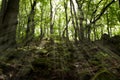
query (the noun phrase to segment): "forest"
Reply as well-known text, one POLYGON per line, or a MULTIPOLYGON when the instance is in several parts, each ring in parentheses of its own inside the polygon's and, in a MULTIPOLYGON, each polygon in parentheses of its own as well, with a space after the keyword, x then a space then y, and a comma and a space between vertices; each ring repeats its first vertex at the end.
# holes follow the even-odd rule
POLYGON ((0 0, 0 80, 120 80, 120 0, 0 0))

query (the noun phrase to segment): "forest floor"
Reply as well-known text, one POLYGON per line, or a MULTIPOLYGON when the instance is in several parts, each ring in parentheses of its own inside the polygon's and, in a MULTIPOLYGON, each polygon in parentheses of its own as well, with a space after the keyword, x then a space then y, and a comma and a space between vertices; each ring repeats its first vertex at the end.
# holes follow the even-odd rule
POLYGON ((30 46, 20 47, 16 49, 12 50, 11 49, 4 51, 6 52, 1 52, 0 57, 0 80, 120 80, 120 38, 119 36, 115 36, 106 40, 100 40, 92 42, 84 42, 77 44, 77 45, 72 42, 70 42, 69 46, 64 43, 66 42, 60 42, 58 41, 51 45, 49 42, 50 41, 44 40, 40 43, 42 44, 37 43, 37 45, 31 44, 30 46))

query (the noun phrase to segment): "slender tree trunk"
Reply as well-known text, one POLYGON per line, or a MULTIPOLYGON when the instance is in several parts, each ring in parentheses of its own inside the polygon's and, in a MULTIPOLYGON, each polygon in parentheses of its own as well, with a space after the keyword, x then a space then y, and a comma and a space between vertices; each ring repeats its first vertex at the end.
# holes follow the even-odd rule
POLYGON ((43 6, 41 6, 41 17, 40 30, 40 43, 43 37, 44 37, 43 26, 43 17, 44 11, 43 10, 43 6))
POLYGON ((70 9, 72 18, 72 22, 74 29, 75 41, 77 44, 78 31, 79 27, 78 29, 78 19, 76 13, 74 4, 72 0, 70 0, 70 5, 71 11, 70 9), (74 12, 74 13, 73 14, 73 12, 74 12))
POLYGON ((84 40, 84 29, 83 25, 84 15, 82 8, 83 4, 79 4, 79 0, 76 0, 78 6, 79 14, 80 12, 79 17, 80 24, 78 25, 80 25, 79 29, 78 33, 79 31, 78 35, 79 33, 79 40, 82 41, 84 40))
POLYGON ((31 3, 32 4, 30 13, 28 17, 28 20, 26 32, 25 45, 28 45, 29 42, 32 41, 32 40, 34 36, 34 31, 35 27, 34 20, 35 11, 36 1, 34 0, 33 4, 31 3))
POLYGON ((86 32, 88 40, 90 41, 91 29, 91 25, 88 25, 87 28, 87 34, 86 32))
POLYGON ((79 36, 80 36, 79 39, 81 41, 85 40, 84 39, 84 29, 83 24, 84 16, 81 8, 80 11, 80 23, 79 36))
POLYGON ((67 16, 68 12, 67 14, 67 7, 68 9, 67 5, 67 1, 64 1, 64 6, 65 12, 66 24, 66 39, 69 40, 69 36, 68 29, 68 14, 67 16))
MULTIPOLYGON (((66 29, 66 25, 65 23, 65 27, 62 33, 62 37, 65 38, 65 34, 67 27, 66 29)), ((72 18, 69 18, 68 23, 69 25, 69 23, 71 19, 72 18)))
POLYGON ((94 29, 93 28, 94 35, 94 39, 95 41, 97 37, 96 34, 97 34, 95 26, 93 27, 94 29))
POLYGON ((72 18, 72 22, 74 29, 74 39, 76 43, 77 41, 77 32, 74 20, 73 11, 73 6, 71 0, 70 1, 70 10, 72 18))
POLYGON ((16 47, 16 28, 17 24, 18 20, 17 22, 17 17, 19 10, 19 0, 7 0, 9 1, 5 0, 1 0, 4 1, 2 3, 2 7, 0 15, 1 15, 0 22, 0 49, 3 50, 8 48, 12 48, 16 47))
POLYGON ((59 34, 60 39, 61 41, 61 36, 62 38, 61 33, 61 15, 59 15, 59 24, 58 22, 59 30, 58 28, 59 34))
POLYGON ((107 27, 108 35, 111 36, 110 28, 109 21, 108 13, 106 14, 107 22, 107 27))
POLYGON ((53 40, 53 13, 52 8, 53 10, 52 1, 53 0, 50 0, 50 39, 51 43, 55 42, 53 40))

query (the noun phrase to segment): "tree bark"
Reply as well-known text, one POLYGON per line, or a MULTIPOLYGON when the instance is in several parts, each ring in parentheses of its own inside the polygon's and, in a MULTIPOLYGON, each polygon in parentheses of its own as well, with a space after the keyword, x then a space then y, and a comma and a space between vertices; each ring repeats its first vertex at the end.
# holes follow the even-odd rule
POLYGON ((40 42, 41 42, 44 36, 43 23, 43 18, 44 14, 43 16, 44 12, 43 10, 44 10, 43 6, 41 6, 41 15, 40 19, 41 23, 40 24, 40 42))
POLYGON ((30 13, 28 17, 28 20, 26 32, 25 45, 28 45, 30 42, 30 40, 31 42, 34 36, 34 28, 35 30, 34 18, 35 12, 36 0, 34 0, 33 5, 31 2, 32 6, 31 4, 31 9, 30 13))
POLYGON ((7 0, 9 1, 5 0, 1 0, 4 1, 2 3, 2 7, 0 15, 1 16, 0 21, 0 48, 2 51, 8 48, 12 48, 16 47, 16 28, 17 24, 18 20, 17 22, 17 17, 19 10, 19 0, 7 0))
POLYGON ((55 42, 53 40, 53 23, 54 25, 53 20, 53 13, 52 8, 53 10, 52 1, 53 0, 50 0, 50 39, 51 43, 55 42))
POLYGON ((69 36, 68 29, 68 20, 67 9, 68 9, 67 5, 67 1, 64 1, 64 6, 65 12, 66 24, 66 36, 67 42, 69 40, 69 36))
POLYGON ((84 0, 80 2, 82 3, 79 3, 79 0, 76 0, 78 6, 79 14, 79 22, 80 20, 79 25, 79 30, 78 28, 79 32, 78 30, 79 34, 78 32, 78 37, 80 41, 84 41, 84 26, 83 25, 84 15, 82 7, 84 2, 84 0))
POLYGON ((74 5, 72 0, 70 0, 70 12, 71 12, 71 16, 72 16, 72 23, 74 28, 74 39, 76 44, 77 43, 77 37, 78 37, 77 34, 78 34, 78 31, 77 30, 78 30, 78 22, 77 22, 77 16, 75 11, 74 5), (75 15, 75 18, 74 18, 75 15), (76 20, 76 23, 75 23, 76 20), (74 13, 73 12, 74 11, 74 13), (76 24, 76 25, 75 25, 76 24))

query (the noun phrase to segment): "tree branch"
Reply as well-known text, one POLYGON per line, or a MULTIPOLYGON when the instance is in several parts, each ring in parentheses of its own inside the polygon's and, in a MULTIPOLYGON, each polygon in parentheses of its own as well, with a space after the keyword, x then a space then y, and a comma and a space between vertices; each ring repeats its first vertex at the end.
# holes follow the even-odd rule
POLYGON ((115 2, 115 0, 112 0, 111 2, 104 7, 101 11, 99 15, 96 16, 98 16, 95 20, 90 23, 90 24, 94 23, 99 20, 104 13, 111 4, 115 2))

